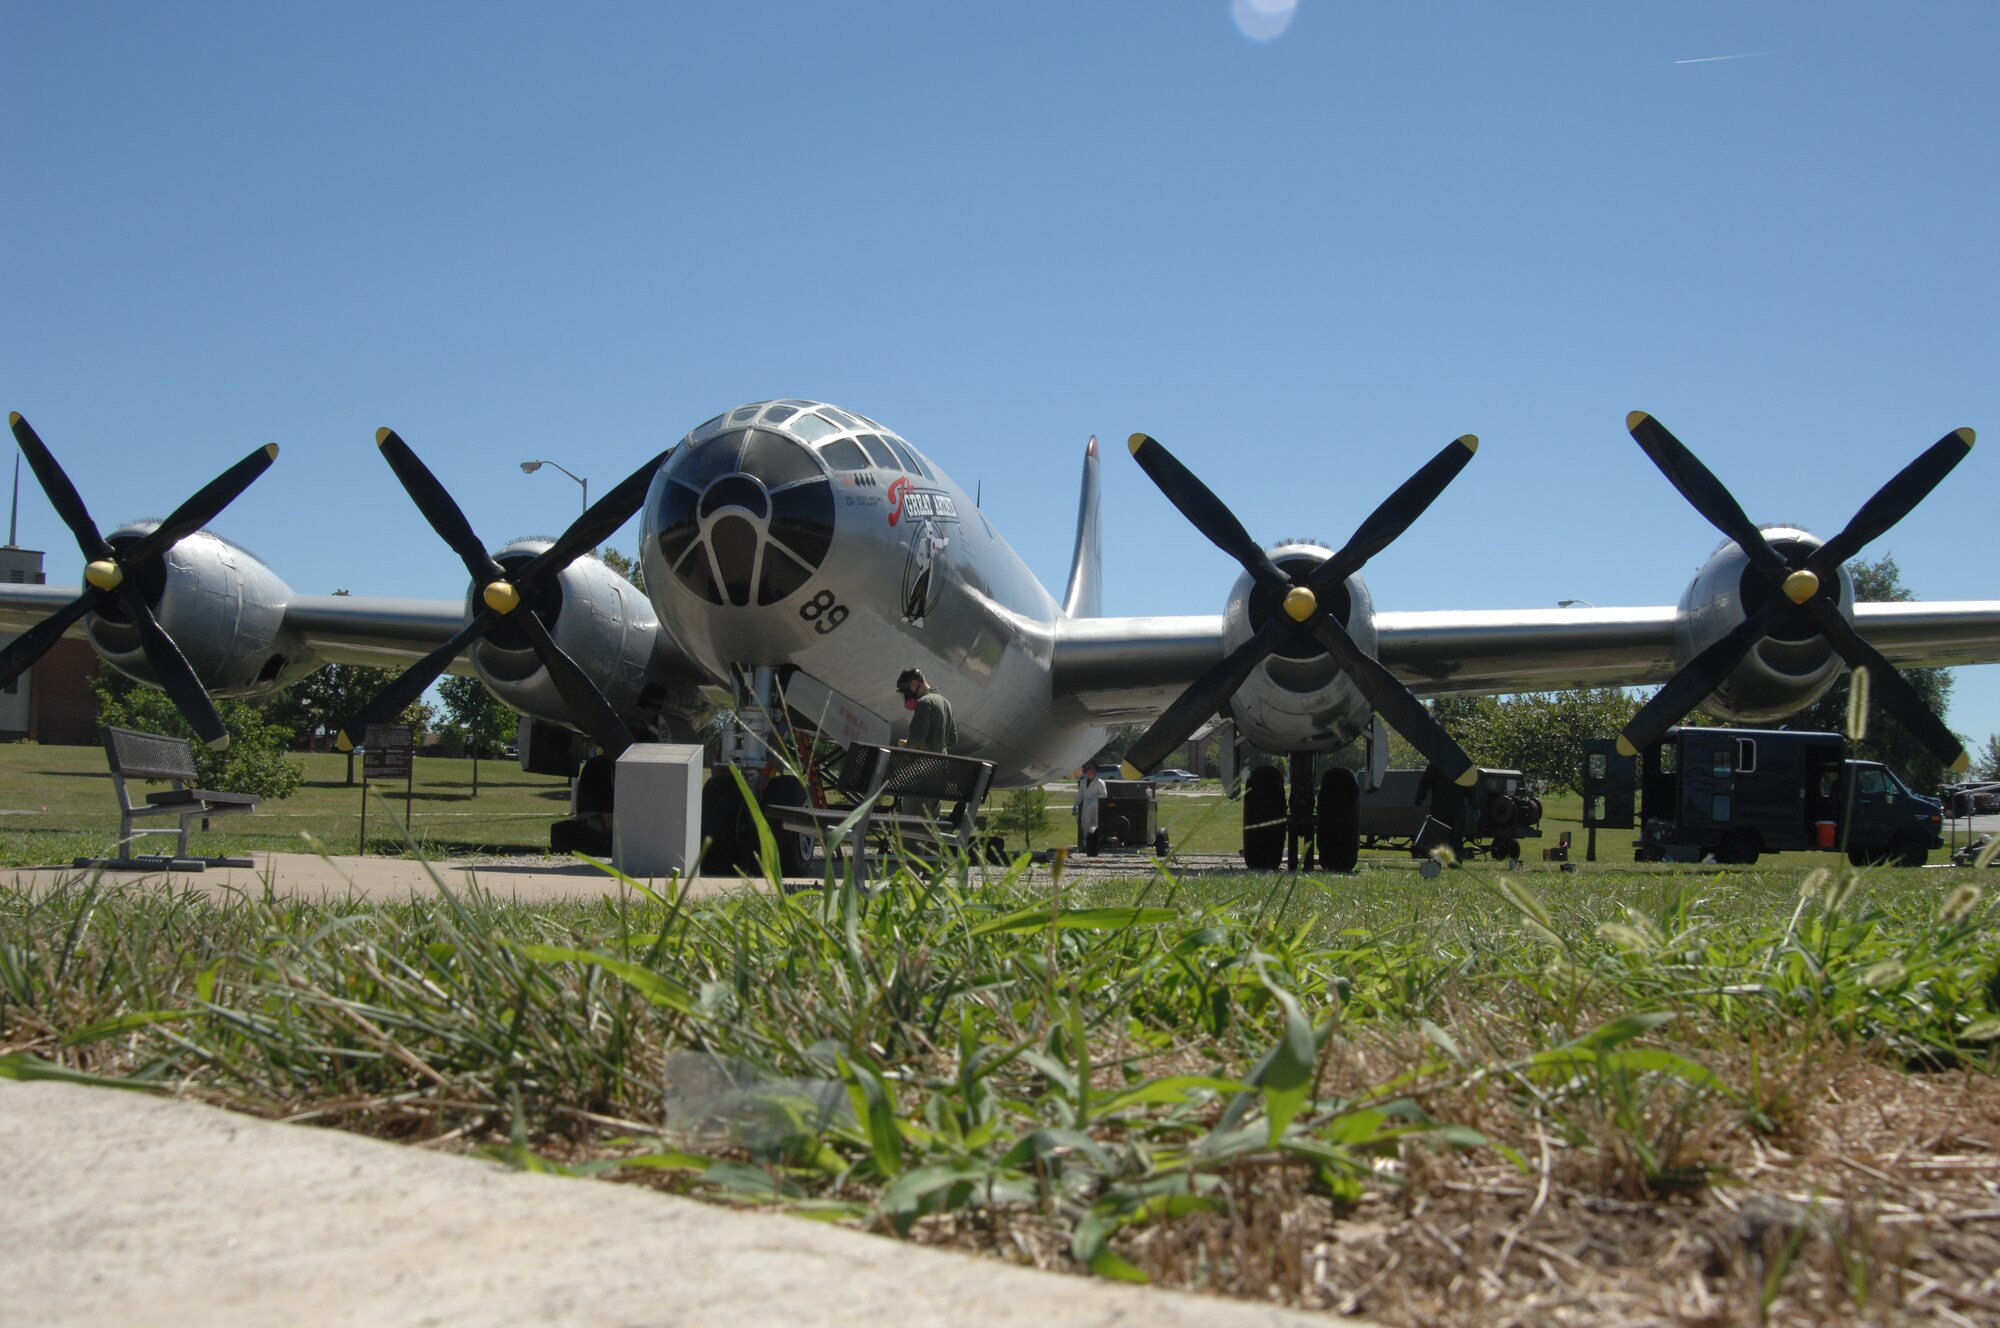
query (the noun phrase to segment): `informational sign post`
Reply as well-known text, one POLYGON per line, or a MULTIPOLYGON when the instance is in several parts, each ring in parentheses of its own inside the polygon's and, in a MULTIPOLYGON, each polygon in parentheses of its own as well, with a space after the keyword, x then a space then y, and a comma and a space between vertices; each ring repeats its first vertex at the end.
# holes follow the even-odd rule
POLYGON ((366 825, 369 784, 402 780, 405 784, 405 830, 409 831, 413 796, 414 728, 406 724, 375 724, 367 727, 363 747, 363 779, 359 853, 366 854, 366 825))

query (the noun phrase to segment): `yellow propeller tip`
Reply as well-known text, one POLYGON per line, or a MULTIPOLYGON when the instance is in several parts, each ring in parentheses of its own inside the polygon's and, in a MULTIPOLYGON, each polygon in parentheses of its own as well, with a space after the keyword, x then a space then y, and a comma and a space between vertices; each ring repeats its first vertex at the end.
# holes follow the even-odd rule
POLYGON ((1311 590, 1302 586, 1295 586, 1286 593, 1283 603, 1285 613, 1296 622, 1302 623, 1312 616, 1317 607, 1316 598, 1311 590))
POLYGON ((1970 754, 1962 748, 1949 768, 1953 774, 1963 774, 1968 770, 1970 763, 1970 754))
POLYGON ((1143 446, 1153 441, 1149 436, 1142 433, 1133 433, 1128 440, 1128 449, 1135 456, 1143 446))
POLYGON ((1135 766, 1129 762, 1120 762, 1120 778, 1127 780, 1138 780, 1143 779, 1143 773, 1135 766))
POLYGON ((1794 604, 1803 605, 1817 593, 1820 584, 1817 575, 1805 568, 1791 572, 1785 579, 1782 587, 1784 595, 1794 604))
POLYGON ((1617 737, 1616 746, 1619 755, 1629 758, 1638 756, 1638 748, 1622 733, 1617 737))
POLYGON ((226 750, 231 744, 231 736, 226 732, 207 744, 210 749, 219 752, 226 750))
POLYGON ((380 427, 376 432, 375 437, 378 447, 383 446, 390 437, 393 436, 393 430, 387 427, 380 427))
POLYGON ((1463 446, 1470 452, 1476 454, 1479 447, 1479 440, 1476 435, 1467 433, 1454 441, 1463 446))
POLYGON ((1628 430, 1634 430, 1652 417, 1646 412, 1639 409, 1628 413, 1626 420, 1626 426, 1628 430))
POLYGON ((1455 785, 1465 788, 1470 788, 1477 784, 1480 773, 1478 767, 1470 767, 1453 781, 1455 785))
POLYGON ((335 744, 338 751, 345 753, 354 750, 354 744, 347 734, 343 731, 336 736, 335 744))
POLYGON ((17 411, 10 411, 9 417, 10 421, 10 427, 18 425, 22 422, 23 416, 17 411))
POLYGON ((274 442, 266 445, 263 450, 269 459, 274 460, 279 455, 280 449, 279 445, 274 442))
POLYGON ((1964 446, 1969 449, 1975 445, 1976 439, 1976 431, 1969 427, 1963 427, 1954 431, 1964 446))

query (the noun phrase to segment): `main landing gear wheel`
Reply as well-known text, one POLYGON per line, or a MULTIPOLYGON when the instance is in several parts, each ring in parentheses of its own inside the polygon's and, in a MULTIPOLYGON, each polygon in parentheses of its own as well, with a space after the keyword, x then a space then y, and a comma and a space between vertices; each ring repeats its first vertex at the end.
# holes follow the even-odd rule
POLYGON ((706 845, 702 862, 704 874, 733 875, 757 870, 757 836, 740 788, 727 767, 714 770, 703 788, 701 816, 701 836, 706 845))
POLYGON ((1247 869, 1259 871, 1277 871, 1283 861, 1286 829, 1286 800, 1283 775, 1276 767, 1261 766, 1251 771, 1246 781, 1243 799, 1243 856, 1247 869))
MULTIPOLYGON (((766 819, 770 826, 778 851, 781 874, 787 878, 810 875, 816 837, 806 833, 785 829, 767 812, 766 819)), ((766 784, 760 796, 761 805, 765 808, 780 806, 810 806, 809 796, 802 781, 790 775, 780 775, 773 778, 766 784)), ((750 829, 754 840, 754 824, 750 829)))
POLYGON ((1353 771, 1336 767, 1323 776, 1318 792, 1317 845, 1320 866, 1325 871, 1346 873, 1356 870, 1359 850, 1358 781, 1353 771))

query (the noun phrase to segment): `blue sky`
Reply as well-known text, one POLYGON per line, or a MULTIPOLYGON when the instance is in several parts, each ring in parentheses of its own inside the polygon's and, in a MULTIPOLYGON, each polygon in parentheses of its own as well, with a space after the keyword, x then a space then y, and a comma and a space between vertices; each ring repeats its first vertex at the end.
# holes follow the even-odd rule
MULTIPOLYGON (((488 541, 561 528, 577 507, 573 484, 515 463, 548 456, 604 487, 717 410, 765 396, 818 396, 869 414, 915 440, 966 485, 1048 584, 1064 578, 1083 440, 1104 437, 1109 612, 1217 611, 1235 569, 1191 531, 1114 444, 1136 429, 1164 440, 1262 536, 1340 539, 1424 458, 1462 431, 1483 439, 1468 473, 1365 574, 1383 609, 1670 603, 1719 537, 1675 496, 1622 430, 1627 410, 1650 409, 1706 459, 1754 516, 1833 533, 1891 472, 1954 426, 1988 431, 1951 482, 1880 543, 1923 599, 2000 597, 1989 532, 2000 465, 1996 116, 1988 82, 2000 17, 1993 4, 1359 5, 1304 0, 1278 37, 1247 39, 1224 0, 1020 3, 237 6, 24 3, 1 7, 0 157, 9 201, 0 224, 0 387, 61 455, 101 522, 160 513, 252 446, 279 441, 279 464, 215 524, 303 591, 457 597, 464 572, 416 515, 371 445, 376 426, 393 424, 446 480, 488 541)), ((2000 665, 1961 670, 1951 723, 1976 740, 2000 730, 2000 665)), ((71 541, 28 481, 20 542, 50 550, 52 579, 74 581, 71 541)))

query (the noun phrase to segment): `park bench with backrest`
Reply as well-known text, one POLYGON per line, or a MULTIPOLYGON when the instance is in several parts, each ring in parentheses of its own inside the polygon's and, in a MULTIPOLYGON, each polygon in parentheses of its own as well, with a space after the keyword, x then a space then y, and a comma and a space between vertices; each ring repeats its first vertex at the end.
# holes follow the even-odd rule
POLYGON ((252 859, 189 856, 190 823, 218 816, 249 813, 260 800, 254 795, 207 790, 194 787, 197 776, 191 744, 187 740, 105 725, 101 732, 121 813, 117 859, 76 858, 75 865, 117 869, 170 867, 176 870, 198 871, 209 865, 250 867, 252 859), (178 833, 177 852, 170 858, 164 855, 137 855, 132 852, 133 841, 141 835, 178 833), (128 780, 167 781, 169 790, 146 793, 143 800, 135 803, 128 780), (178 827, 136 827, 138 818, 174 817, 178 827))
POLYGON ((829 865, 843 843, 852 843, 858 853, 871 837, 918 850, 948 846, 969 857, 973 852, 978 810, 985 798, 995 769, 992 762, 912 748, 857 745, 847 749, 834 773, 833 789, 851 801, 851 806, 830 808, 778 805, 763 808, 768 818, 783 828, 817 836, 825 844, 829 865), (940 810, 936 815, 913 815, 901 809, 905 801, 936 804, 940 810), (896 799, 884 808, 883 799, 896 799))

